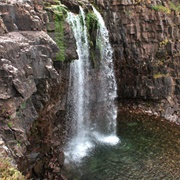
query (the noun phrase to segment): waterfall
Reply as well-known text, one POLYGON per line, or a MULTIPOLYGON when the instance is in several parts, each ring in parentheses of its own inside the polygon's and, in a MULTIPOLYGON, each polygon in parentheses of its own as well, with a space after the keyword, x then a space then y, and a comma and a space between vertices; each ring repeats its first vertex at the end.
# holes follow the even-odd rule
POLYGON ((67 21, 71 26, 73 30, 76 41, 78 55, 79 59, 71 63, 70 72, 70 84, 69 88, 68 99, 69 109, 68 113, 73 133, 72 131, 73 136, 70 141, 68 145, 67 150, 65 150, 67 157, 71 158, 75 161, 78 161, 80 158, 85 156, 88 149, 92 147, 92 143, 90 141, 88 137, 89 119, 89 113, 87 109, 87 103, 89 102, 88 95, 87 97, 89 87, 86 81, 86 77, 88 77, 88 72, 90 64, 89 63, 89 48, 87 36, 87 30, 85 22, 85 16, 83 11, 81 7, 80 8, 81 15, 76 15, 70 12, 68 14, 67 21))
POLYGON ((117 108, 115 105, 114 100, 117 96, 117 87, 115 79, 113 63, 113 61, 112 57, 113 51, 109 41, 109 36, 108 31, 105 25, 105 23, 102 17, 98 11, 93 7, 93 10, 98 19, 99 27, 97 34, 97 43, 95 44, 98 44, 100 49, 101 58, 98 71, 98 77, 99 75, 100 79, 98 82, 97 91, 98 95, 96 101, 100 102, 100 106, 105 108, 106 112, 103 117, 103 124, 100 128, 98 131, 103 131, 103 130, 102 126, 103 126, 106 134, 111 134, 116 132, 116 124, 117 112, 117 108))
POLYGON ((94 7, 93 10, 97 17, 99 26, 97 34, 97 43, 100 51, 101 57, 98 63, 98 67, 94 69, 91 66, 89 58, 89 50, 88 37, 86 23, 85 18, 85 14, 82 8, 80 6, 80 13, 79 15, 68 12, 67 22, 71 25, 76 41, 78 55, 79 59, 72 62, 70 68, 70 80, 68 96, 68 124, 69 122, 72 130, 68 133, 72 134, 72 136, 68 142, 65 148, 66 161, 80 162, 83 157, 87 155, 90 150, 98 143, 107 143, 113 145, 117 144, 120 141, 116 135, 116 125, 117 109, 114 103, 114 100, 116 96, 116 90, 117 90, 113 67, 112 56, 112 49, 109 40, 108 31, 105 26, 103 19, 94 7))

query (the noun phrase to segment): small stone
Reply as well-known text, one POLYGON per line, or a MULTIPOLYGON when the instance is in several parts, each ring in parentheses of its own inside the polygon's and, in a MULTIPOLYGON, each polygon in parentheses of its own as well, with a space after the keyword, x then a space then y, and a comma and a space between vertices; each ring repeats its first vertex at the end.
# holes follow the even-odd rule
POLYGON ((4 143, 4 141, 0 140, 0 145, 3 145, 4 143))

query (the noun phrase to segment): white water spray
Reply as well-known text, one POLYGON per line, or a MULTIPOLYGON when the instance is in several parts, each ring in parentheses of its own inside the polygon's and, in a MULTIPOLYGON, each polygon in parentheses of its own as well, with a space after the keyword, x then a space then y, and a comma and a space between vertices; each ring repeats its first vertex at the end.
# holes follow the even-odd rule
POLYGON ((84 79, 88 76, 89 62, 89 48, 87 36, 87 31, 85 21, 85 16, 83 11, 81 7, 80 8, 81 15, 76 15, 72 13, 68 13, 67 21, 71 26, 73 30, 76 41, 77 48, 77 52, 79 59, 71 63, 70 72, 70 81, 69 92, 68 96, 69 108, 68 115, 71 120, 71 124, 73 136, 70 141, 65 151, 67 161, 71 160, 74 161, 78 161, 86 155, 88 149, 92 147, 92 143, 89 141, 88 134, 88 130, 89 114, 87 108, 88 99, 86 95, 88 92, 88 85, 84 79))
POLYGON ((83 157, 87 156, 89 151, 99 142, 114 145, 118 143, 119 139, 116 135, 116 125, 117 109, 114 103, 117 88, 114 75, 112 57, 112 50, 111 46, 109 42, 108 30, 106 29, 105 24, 100 14, 93 8, 94 13, 96 14, 99 26, 97 37, 97 43, 99 46, 101 58, 98 63, 98 67, 94 70, 91 66, 89 58, 89 49, 87 31, 85 19, 85 15, 83 10, 80 6, 80 15, 76 15, 72 13, 68 13, 67 21, 71 26, 73 30, 76 41, 78 55, 79 59, 71 63, 70 72, 70 81, 68 97, 68 118, 71 120, 67 123, 71 123, 72 135, 65 149, 66 161, 80 162, 83 157))
POLYGON ((113 63, 113 59, 112 57, 113 51, 109 41, 109 34, 104 21, 102 17, 98 11, 93 7, 93 10, 98 19, 99 27, 97 34, 97 45, 99 42, 99 46, 101 55, 101 59, 99 67, 99 72, 98 72, 101 79, 98 86, 100 92, 98 97, 97 98, 98 101, 101 102, 101 107, 103 104, 106 109, 106 111, 104 119, 105 125, 104 123, 106 133, 110 133, 112 136, 112 133, 116 134, 116 124, 117 112, 117 108, 114 102, 114 100, 117 96, 117 87, 115 79, 113 63))

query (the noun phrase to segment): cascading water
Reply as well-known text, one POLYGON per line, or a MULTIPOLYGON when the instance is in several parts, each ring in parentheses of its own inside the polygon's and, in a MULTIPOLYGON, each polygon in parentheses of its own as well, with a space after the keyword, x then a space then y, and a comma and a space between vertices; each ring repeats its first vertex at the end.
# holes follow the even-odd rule
POLYGON ((72 136, 69 141, 65 149, 66 161, 72 161, 79 162, 85 156, 86 156, 90 149, 94 147, 96 143, 108 143, 113 145, 118 143, 119 139, 116 135, 116 125, 117 109, 114 103, 117 88, 114 75, 112 57, 112 50, 111 46, 109 42, 108 31, 105 26, 103 19, 94 7, 93 10, 97 18, 99 26, 97 34, 97 41, 96 43, 99 48, 101 56, 101 61, 100 59, 97 66, 94 70, 91 66, 89 59, 89 48, 87 31, 85 19, 85 14, 82 8, 80 6, 80 15, 76 15, 72 13, 68 13, 67 21, 71 26, 73 30, 76 41, 78 55, 79 59, 71 63, 70 72, 70 82, 68 96, 68 115, 69 123, 71 123, 72 136))
POLYGON ((98 83, 95 87, 96 91, 97 94, 96 99, 97 110, 103 110, 103 115, 98 116, 98 112, 96 115, 96 119, 94 127, 95 127, 95 132, 98 133, 98 132, 107 135, 111 135, 103 140, 107 141, 106 140, 110 141, 110 136, 112 139, 112 143, 117 143, 118 139, 115 134, 116 132, 117 107, 115 105, 114 100, 117 96, 117 87, 115 79, 113 64, 112 55, 113 51, 109 41, 109 37, 107 27, 106 29, 105 23, 102 17, 98 11, 93 7, 93 10, 97 18, 99 26, 97 34, 97 38, 96 42, 97 46, 99 46, 101 58, 100 62, 95 74, 98 83), (103 119, 101 120, 99 122, 99 119, 103 119))
POLYGON ((70 69, 70 88, 69 92, 68 97, 69 106, 68 117, 71 121, 70 121, 73 133, 72 131, 73 136, 68 145, 67 150, 65 150, 67 156, 74 161, 78 161, 82 157, 86 156, 86 152, 91 146, 92 148, 92 143, 89 141, 88 134, 89 113, 87 108, 87 104, 89 100, 87 95, 89 87, 86 81, 86 77, 88 77, 89 61, 89 48, 87 36, 87 31, 85 23, 85 16, 83 11, 80 6, 81 17, 80 15, 76 15, 72 13, 68 13, 67 21, 71 26, 73 30, 76 41, 78 55, 79 59, 73 62, 72 63, 70 69))

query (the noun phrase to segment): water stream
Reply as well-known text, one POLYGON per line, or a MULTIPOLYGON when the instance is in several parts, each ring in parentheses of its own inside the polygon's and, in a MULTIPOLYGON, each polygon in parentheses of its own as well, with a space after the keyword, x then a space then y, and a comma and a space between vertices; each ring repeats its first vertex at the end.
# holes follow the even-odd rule
POLYGON ((80 162, 83 157, 87 156, 90 151, 94 148, 96 143, 107 143, 113 145, 117 144, 119 142, 119 138, 116 135, 116 126, 117 108, 114 102, 116 95, 116 85, 113 68, 112 55, 112 50, 111 46, 109 42, 108 30, 106 29, 105 24, 99 12, 94 8, 92 9, 97 17, 99 27, 97 31, 97 44, 99 44, 100 54, 100 60, 98 60, 97 66, 94 70, 90 64, 89 55, 89 48, 87 30, 85 18, 85 14, 82 8, 80 6, 80 13, 79 15, 68 12, 67 22, 71 25, 76 40, 77 50, 78 55, 79 59, 71 63, 70 72, 70 82, 68 96, 68 121, 71 125, 69 141, 65 148, 66 162, 80 162))
POLYGON ((179 139, 180 133, 179 126, 174 125, 169 122, 160 119, 123 112, 118 111, 114 101, 117 89, 114 74, 112 56, 113 51, 109 42, 108 31, 102 18, 98 11, 94 7, 93 10, 98 20, 99 27, 97 31, 97 37, 96 42, 101 56, 96 68, 91 68, 90 56, 87 31, 85 19, 85 13, 80 6, 80 14, 76 15, 72 13, 68 13, 67 22, 71 25, 76 41, 79 59, 72 62, 70 70, 70 80, 68 96, 68 113, 67 120, 69 129, 68 134, 68 142, 64 149, 66 158, 66 162, 63 173, 69 180, 134 180, 136 179, 157 180, 161 179, 166 180, 179 180, 180 168, 180 143, 179 139))

